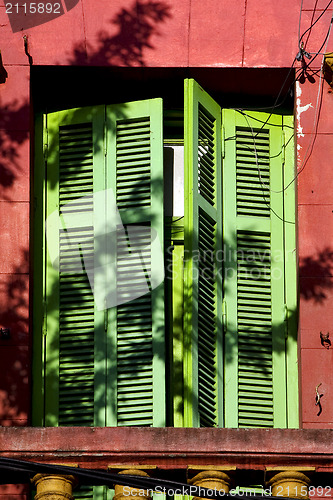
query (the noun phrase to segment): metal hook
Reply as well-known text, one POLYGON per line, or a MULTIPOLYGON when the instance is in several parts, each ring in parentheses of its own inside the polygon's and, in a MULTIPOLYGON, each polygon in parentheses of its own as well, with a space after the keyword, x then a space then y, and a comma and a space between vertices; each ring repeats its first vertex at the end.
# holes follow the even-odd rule
POLYGON ((328 331, 325 335, 324 333, 320 332, 321 345, 327 349, 329 349, 331 345, 331 340, 329 338, 329 333, 328 331))
POLYGON ((322 410, 321 402, 320 400, 323 395, 324 394, 319 394, 318 388, 323 384, 321 383, 316 386, 316 401, 315 405, 319 407, 319 412, 318 410, 317 416, 319 416, 321 414, 322 410))

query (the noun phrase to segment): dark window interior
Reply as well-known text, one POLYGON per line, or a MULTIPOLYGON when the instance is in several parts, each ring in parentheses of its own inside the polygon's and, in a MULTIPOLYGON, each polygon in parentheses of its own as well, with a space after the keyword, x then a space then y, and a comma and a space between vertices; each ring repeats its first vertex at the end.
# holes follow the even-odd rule
POLYGON ((165 109, 183 109, 183 82, 185 78, 193 78, 223 107, 233 107, 251 109, 267 108, 268 113, 274 105, 279 104, 273 112, 285 112, 293 109, 293 92, 294 74, 287 68, 253 68, 131 68, 60 66, 33 66, 31 74, 31 88, 35 112, 51 112, 61 109, 102 104, 112 104, 135 100, 162 97, 165 109))

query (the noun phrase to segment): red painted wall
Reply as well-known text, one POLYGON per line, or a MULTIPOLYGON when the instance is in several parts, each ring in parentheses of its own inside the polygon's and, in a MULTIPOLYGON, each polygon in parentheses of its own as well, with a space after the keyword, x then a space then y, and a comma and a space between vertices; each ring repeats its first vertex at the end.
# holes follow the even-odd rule
MULTIPOLYGON (((264 0, 225 0, 221 3, 214 0, 185 0, 181 3, 174 0, 150 0, 146 1, 124 0, 100 0, 96 2, 89 0, 81 0, 72 10, 48 23, 28 29, 23 28, 28 23, 23 15, 21 25, 17 23, 16 28, 23 30, 13 34, 4 7, 0 7, 3 42, 2 47, 4 62, 8 64, 27 64, 23 48, 22 35, 29 35, 29 49, 35 65, 71 64, 75 61, 81 64, 135 66, 163 66, 278 67, 289 66, 297 49, 297 33, 300 5, 300 0, 295 2, 264 0)), ((308 27, 307 20, 310 15, 305 10, 303 23, 308 27)))
POLYGON ((333 225, 333 207, 331 190, 333 174, 329 165, 332 152, 333 96, 330 92, 330 87, 324 82, 321 105, 318 110, 319 116, 318 127, 314 126, 316 105, 318 93, 318 84, 308 85, 300 85, 300 107, 304 109, 300 115, 299 132, 299 168, 303 170, 298 177, 298 187, 300 283, 300 329, 302 397, 303 408, 302 417, 304 428, 332 428, 333 422, 332 384, 333 380, 332 365, 333 348, 327 349, 321 344, 320 333, 332 332, 331 323, 333 312, 332 294, 333 290, 332 272, 333 268, 333 247, 332 243, 333 225), (315 405, 315 389, 318 384, 323 384, 318 388, 321 395, 322 413, 318 415, 319 410, 315 405))
MULTIPOLYGON (((108 66, 277 68, 290 67, 298 51, 298 29, 301 0, 226 0, 222 1, 210 0, 80 0, 76 6, 60 17, 38 26, 27 28, 27 18, 22 14, 13 34, 5 6, 5 0, 0 0, 0 48, 4 65, 8 75, 7 81, 0 85, 0 218, 1 240, 0 277, 0 326, 11 329, 11 340, 1 340, 0 414, 2 425, 25 425, 29 422, 30 374, 29 282, 33 272, 29 267, 30 171, 30 140, 32 129, 32 104, 30 98, 30 73, 28 52, 34 65, 77 65, 108 66), (24 34, 29 44, 24 46, 24 34)), ((332 146, 333 97, 325 81, 318 99, 321 56, 317 56, 304 82, 298 85, 299 94, 296 107, 298 118, 298 167, 301 171, 298 180, 298 219, 300 275, 300 362, 303 427, 333 427, 332 349, 325 349, 320 342, 320 332, 329 332, 333 323, 333 242, 333 204, 331 190, 333 175, 331 166, 332 146), (321 383, 322 414, 318 416, 318 409, 315 405, 315 387, 321 383)), ((304 38, 308 52, 317 52, 325 37, 332 13, 331 7, 304 38)), ((301 15, 301 34, 318 17, 328 2, 324 0, 304 0, 301 15)), ((326 50, 333 50, 333 36, 326 50)))

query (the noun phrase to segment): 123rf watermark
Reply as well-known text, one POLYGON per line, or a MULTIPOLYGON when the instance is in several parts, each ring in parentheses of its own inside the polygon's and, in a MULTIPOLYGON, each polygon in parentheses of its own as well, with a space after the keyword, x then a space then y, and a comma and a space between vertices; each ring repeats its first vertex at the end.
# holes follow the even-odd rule
POLYGON ((81 0, 19 0, 13 1, 5 1, 5 7, 11 26, 13 33, 41 25, 65 14, 74 8, 81 0))

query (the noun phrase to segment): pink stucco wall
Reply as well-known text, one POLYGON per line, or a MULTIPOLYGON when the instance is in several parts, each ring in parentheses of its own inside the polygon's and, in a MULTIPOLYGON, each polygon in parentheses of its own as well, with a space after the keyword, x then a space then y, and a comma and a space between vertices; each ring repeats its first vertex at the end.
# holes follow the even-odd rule
MULTIPOLYGON (((298 52, 298 28, 301 0, 222 0, 141 0, 80 0, 75 7, 57 19, 26 29, 26 19, 22 13, 22 30, 13 33, 6 13, 5 2, 0 0, 0 48, 9 79, 0 86, 0 218, 1 240, 0 277, 0 326, 11 329, 11 340, 1 340, 0 412, 3 425, 25 425, 29 421, 30 405, 30 348, 31 336, 29 308, 29 277, 33 271, 29 266, 30 174, 30 139, 32 128, 32 111, 30 95, 30 68, 26 48, 34 66, 47 65, 134 66, 156 67, 289 68, 298 52), (25 34, 28 44, 24 45, 25 34)), ((320 342, 320 331, 329 332, 333 321, 333 242, 333 215, 331 155, 333 151, 332 133, 333 97, 326 81, 318 100, 318 125, 315 121, 321 55, 311 67, 311 79, 307 76, 304 83, 298 84, 298 100, 295 108, 298 120, 297 139, 298 165, 302 170, 298 178, 298 228, 300 271, 300 326, 302 417, 303 427, 333 427, 332 349, 325 349, 320 342), (315 386, 321 385, 323 412, 318 418, 315 402, 315 386)), ((331 7, 304 39, 308 52, 317 52, 326 34, 332 13, 331 7)), ((319 16, 328 1, 304 0, 301 18, 301 33, 319 16)), ((333 50, 333 36, 326 50, 333 50)))

